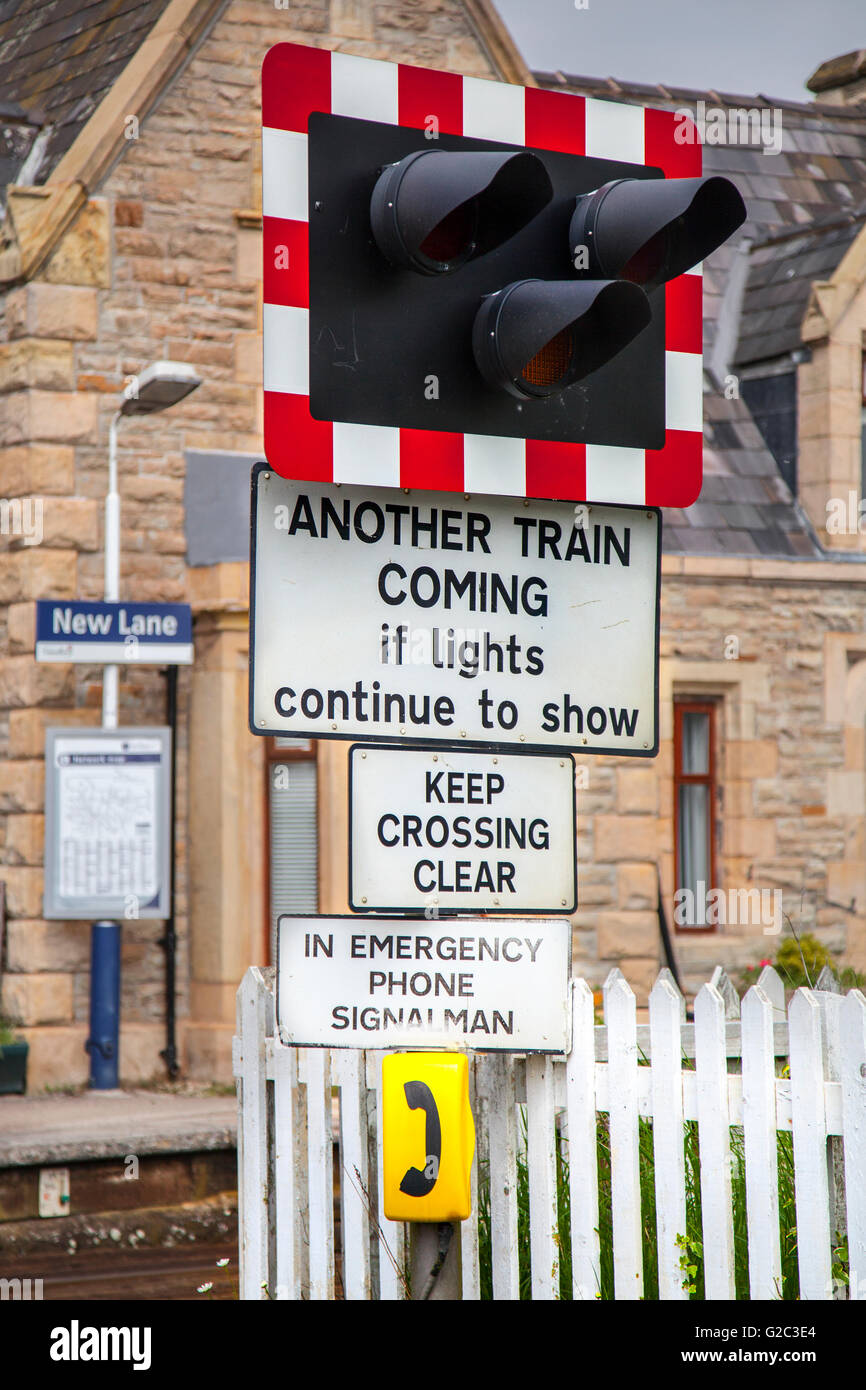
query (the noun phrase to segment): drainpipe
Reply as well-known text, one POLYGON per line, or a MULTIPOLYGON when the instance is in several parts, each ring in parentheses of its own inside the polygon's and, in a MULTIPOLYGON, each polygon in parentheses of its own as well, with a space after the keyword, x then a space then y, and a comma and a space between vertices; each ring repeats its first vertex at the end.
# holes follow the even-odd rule
POLYGON ((158 941, 165 951, 165 1014, 166 1044, 160 1055, 164 1061, 170 1079, 175 1079, 180 1072, 176 1043, 176 950, 177 942, 175 922, 176 805, 177 690, 178 668, 173 665, 164 669, 166 684, 166 721, 171 731, 170 801, 169 900, 169 915, 166 920, 164 934, 158 941))

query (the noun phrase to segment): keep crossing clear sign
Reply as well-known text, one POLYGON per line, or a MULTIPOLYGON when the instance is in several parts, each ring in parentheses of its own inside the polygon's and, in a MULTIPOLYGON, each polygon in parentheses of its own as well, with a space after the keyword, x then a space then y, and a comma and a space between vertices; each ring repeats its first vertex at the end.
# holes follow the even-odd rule
POLYGON ((258 734, 476 746, 653 756, 657 750, 660 513, 655 509, 320 484, 287 480, 260 464, 253 472, 250 728, 258 734))
POLYGON ((350 749, 350 907, 356 911, 418 911, 571 912, 576 905, 576 831, 574 766, 571 757, 366 746, 350 749))

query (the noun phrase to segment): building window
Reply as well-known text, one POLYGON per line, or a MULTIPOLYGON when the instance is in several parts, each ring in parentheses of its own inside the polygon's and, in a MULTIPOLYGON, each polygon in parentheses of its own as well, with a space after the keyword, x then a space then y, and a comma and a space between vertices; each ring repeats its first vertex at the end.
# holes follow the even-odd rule
POLYGON ((317 812, 318 808, 316 746, 314 742, 294 739, 271 738, 267 740, 266 839, 267 860, 266 864, 267 904, 266 943, 268 964, 276 964, 276 922, 281 914, 315 914, 318 910, 318 845, 317 812))
POLYGON ((677 701, 674 707, 675 752, 674 775, 676 843, 676 885, 679 895, 674 916, 675 923, 680 930, 714 930, 706 921, 706 895, 715 886, 715 751, 714 706, 711 702, 677 701))
MULTIPOLYGON (((797 378, 795 372, 789 371, 779 375, 740 380, 740 391, 767 448, 773 456, 783 478, 794 497, 797 491, 797 378)), ((718 447, 725 447, 724 440, 716 440, 718 447)))

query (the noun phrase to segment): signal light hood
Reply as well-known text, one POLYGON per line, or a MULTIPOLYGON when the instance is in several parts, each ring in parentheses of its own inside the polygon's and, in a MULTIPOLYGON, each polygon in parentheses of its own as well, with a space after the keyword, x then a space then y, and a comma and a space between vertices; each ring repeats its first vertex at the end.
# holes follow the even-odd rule
POLYGON ((551 181, 542 160, 530 153, 454 152, 436 150, 415 152, 382 170, 371 197, 370 211, 372 232, 380 251, 393 266, 429 275, 445 274, 507 241, 542 210, 554 195, 551 181))
POLYGON ((478 368, 488 384, 521 400, 536 399, 556 394, 595 371, 625 347, 651 320, 650 304, 642 288, 624 281, 559 281, 519 280, 484 298, 473 325, 473 351, 478 368))
POLYGON ((583 275, 621 278, 651 289, 685 272, 718 247, 746 220, 746 207, 733 182, 718 176, 697 178, 650 180, 619 179, 577 199, 569 233, 573 264, 581 247, 586 247, 588 264, 577 271, 583 275))

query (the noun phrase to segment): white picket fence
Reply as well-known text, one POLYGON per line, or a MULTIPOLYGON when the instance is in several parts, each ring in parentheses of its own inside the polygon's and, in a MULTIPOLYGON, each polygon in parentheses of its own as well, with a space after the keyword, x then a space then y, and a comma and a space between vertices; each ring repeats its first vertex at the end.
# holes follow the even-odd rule
MULTIPOLYGON (((635 997, 618 969, 604 983, 604 1026, 595 1024, 592 993, 584 980, 571 981, 573 1046, 568 1058, 474 1054, 469 1073, 477 1136, 472 1212, 477 1210, 479 1161, 489 1178, 489 1219, 493 1298, 518 1299, 518 1163, 527 1168, 532 1299, 560 1298, 560 1240, 557 1207, 556 1132, 560 1132, 568 1162, 573 1298, 596 1299, 600 1286, 597 1113, 609 1116, 613 1283, 615 1299, 641 1299, 644 1288, 639 1134, 641 1117, 652 1119, 659 1297, 685 1300, 683 1238, 686 1231, 685 1121, 697 1121, 705 1298, 735 1298, 731 1126, 743 1128, 749 1293, 752 1300, 782 1297, 776 1132, 792 1133, 800 1299, 866 1298, 866 997, 857 989, 842 998, 825 971, 816 990, 797 990, 786 1013, 782 981, 768 966, 742 1001, 719 968, 695 999, 694 1023, 686 1024, 684 1001, 667 970, 661 972, 651 993, 648 1024, 637 1025, 635 997), (838 1233, 847 1233, 850 1285, 834 1283, 832 1255, 838 1233)), ((381 1151, 376 1132, 382 1052, 284 1047, 275 1031, 272 972, 251 968, 239 988, 234 1064, 239 1100, 240 1296, 245 1299, 399 1299, 407 1297, 408 1228, 386 1220, 381 1209, 381 1151)), ((473 1217, 459 1225, 463 1300, 480 1299, 478 1222, 473 1217)))

